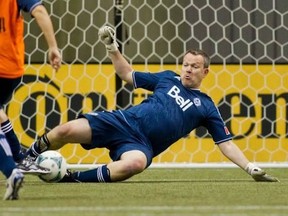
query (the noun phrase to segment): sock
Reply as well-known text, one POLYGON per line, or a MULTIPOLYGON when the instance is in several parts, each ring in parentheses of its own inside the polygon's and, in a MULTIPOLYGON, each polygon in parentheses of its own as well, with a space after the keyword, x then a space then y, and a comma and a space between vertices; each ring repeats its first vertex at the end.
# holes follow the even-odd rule
POLYGON ((81 182, 111 182, 110 176, 110 172, 108 168, 107 169, 107 165, 104 165, 95 169, 79 172, 75 172, 73 175, 73 177, 81 182))
POLYGON ((246 172, 251 175, 253 171, 253 169, 257 168, 255 169, 259 168, 254 164, 250 162, 246 165, 245 170, 246 172))
POLYGON ((35 158, 39 156, 39 154, 40 154, 45 151, 49 149, 50 143, 47 137, 47 134, 45 134, 43 135, 34 142, 31 147, 27 150, 26 155, 28 155, 32 157, 33 158, 35 158))
POLYGON ((16 162, 17 162, 21 161, 24 157, 24 154, 22 154, 21 147, 18 139, 13 129, 11 122, 8 120, 2 123, 1 124, 1 129, 5 135, 8 142, 10 146, 12 152, 13 158, 16 162))
POLYGON ((11 174, 14 168, 15 170, 16 166, 16 165, 12 156, 12 153, 9 145, 3 132, 1 130, 0 133, 0 169, 7 179, 11 174))

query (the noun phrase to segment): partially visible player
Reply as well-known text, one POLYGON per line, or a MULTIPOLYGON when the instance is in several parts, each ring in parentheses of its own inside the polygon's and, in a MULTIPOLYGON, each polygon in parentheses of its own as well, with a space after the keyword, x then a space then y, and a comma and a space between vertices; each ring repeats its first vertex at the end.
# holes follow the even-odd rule
POLYGON ((4 110, 4 106, 8 103, 11 98, 13 92, 20 82, 24 72, 24 22, 22 14, 22 11, 30 13, 36 20, 44 35, 49 48, 49 60, 51 65, 56 71, 60 68, 61 62, 61 56, 57 45, 51 20, 45 8, 42 4, 40 0, 1 0, 0 3, 0 145, 0 169, 7 178, 7 187, 4 199, 18 199, 18 190, 20 187, 23 180, 23 175, 19 172, 19 168, 22 172, 29 173, 47 173, 49 171, 38 166, 33 161, 21 160, 25 157, 21 153, 21 147, 10 121, 4 110), (16 169, 15 161, 18 163, 18 169, 16 169))
POLYGON ((21 171, 17 168, 14 160, 13 159, 12 153, 10 147, 2 130, 0 130, 0 169, 2 173, 6 176, 7 180, 7 185, 6 192, 3 198, 5 200, 11 200, 18 199, 18 191, 20 188, 24 179, 24 176, 21 171))
POLYGON ((110 149, 110 156, 113 162, 90 170, 72 173, 68 172, 62 182, 113 182, 125 180, 145 170, 151 163, 153 158, 161 153, 178 140, 200 126, 206 127, 213 138, 214 142, 225 156, 253 177, 255 181, 277 182, 278 179, 265 173, 266 172, 250 162, 233 142, 230 134, 217 108, 211 98, 200 91, 202 80, 208 75, 210 60, 209 56, 202 50, 188 50, 184 55, 182 67, 180 76, 174 72, 168 70, 158 73, 136 72, 118 50, 115 36, 115 32, 113 28, 106 26, 99 30, 99 36, 106 46, 118 77, 137 88, 142 88, 152 91, 154 93, 140 104, 125 110, 117 110, 109 112, 94 112, 82 115, 78 119, 68 122, 56 127, 38 139, 28 150, 29 157, 36 157, 42 152, 48 150, 59 149, 67 143, 80 143, 84 149, 103 148, 110 149))

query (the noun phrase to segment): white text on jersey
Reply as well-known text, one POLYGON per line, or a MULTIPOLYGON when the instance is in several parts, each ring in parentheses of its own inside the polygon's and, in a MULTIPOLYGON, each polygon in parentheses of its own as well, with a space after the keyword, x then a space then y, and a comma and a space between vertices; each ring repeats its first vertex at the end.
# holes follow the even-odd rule
POLYGON ((177 86, 174 85, 169 91, 167 94, 173 98, 174 98, 176 102, 180 107, 183 111, 186 111, 189 107, 193 105, 193 102, 189 99, 185 100, 183 97, 179 96, 180 90, 177 86))

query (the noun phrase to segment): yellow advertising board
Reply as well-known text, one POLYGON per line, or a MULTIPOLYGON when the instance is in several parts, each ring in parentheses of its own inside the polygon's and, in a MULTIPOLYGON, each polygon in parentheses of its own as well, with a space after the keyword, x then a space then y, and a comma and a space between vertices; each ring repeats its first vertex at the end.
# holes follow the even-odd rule
MULTIPOLYGON (((209 95, 218 106, 229 129, 234 136, 234 141, 243 151, 250 160, 264 162, 282 162, 288 160, 287 129, 287 107, 288 99, 287 88, 288 78, 286 65, 212 65, 208 76, 203 82, 201 90, 209 95)), ((112 65, 100 65, 64 65, 57 73, 53 73, 50 66, 36 65, 28 65, 21 85, 16 90, 13 98, 7 107, 7 111, 22 144, 27 147, 40 135, 58 125, 76 118, 79 114, 96 110, 108 110, 115 109, 116 105, 115 73, 112 65)), ((153 162, 190 162, 195 163, 227 161, 214 144, 208 133, 202 129, 197 129, 177 142, 162 154, 155 158, 153 162)), ((110 160, 106 149, 97 149, 88 151, 84 150, 78 145, 68 144, 60 151, 70 163, 81 163, 85 164, 96 163, 106 163, 110 160)), ((134 65, 134 70, 155 72, 167 69, 179 72, 180 68, 175 65, 134 65)), ((128 94, 130 104, 138 104, 151 93, 137 88, 133 93, 128 94)))

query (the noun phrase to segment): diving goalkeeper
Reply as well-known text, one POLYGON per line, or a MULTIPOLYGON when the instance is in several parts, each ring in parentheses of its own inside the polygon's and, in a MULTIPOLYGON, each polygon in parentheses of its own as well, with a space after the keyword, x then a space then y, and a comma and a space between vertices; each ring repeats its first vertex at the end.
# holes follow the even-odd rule
POLYGON ((180 75, 168 70, 156 73, 152 73, 135 71, 119 51, 114 29, 108 26, 104 26, 99 31, 99 37, 105 45, 118 77, 137 88, 143 88, 154 93, 140 104, 125 110, 94 112, 81 115, 76 119, 63 124, 56 127, 36 140, 28 150, 28 157, 36 158, 41 153, 47 150, 56 150, 68 143, 80 143, 84 149, 105 148, 109 149, 112 162, 91 170, 72 172, 68 171, 62 182, 111 182, 122 181, 142 172, 151 164, 153 158, 160 154, 178 140, 200 126, 206 127, 221 152, 229 159, 249 174, 256 181, 277 182, 278 179, 265 173, 265 171, 250 162, 233 142, 230 134, 216 106, 210 97, 200 91, 202 81, 209 73, 210 58, 203 50, 189 50, 184 54, 182 66, 180 75))

